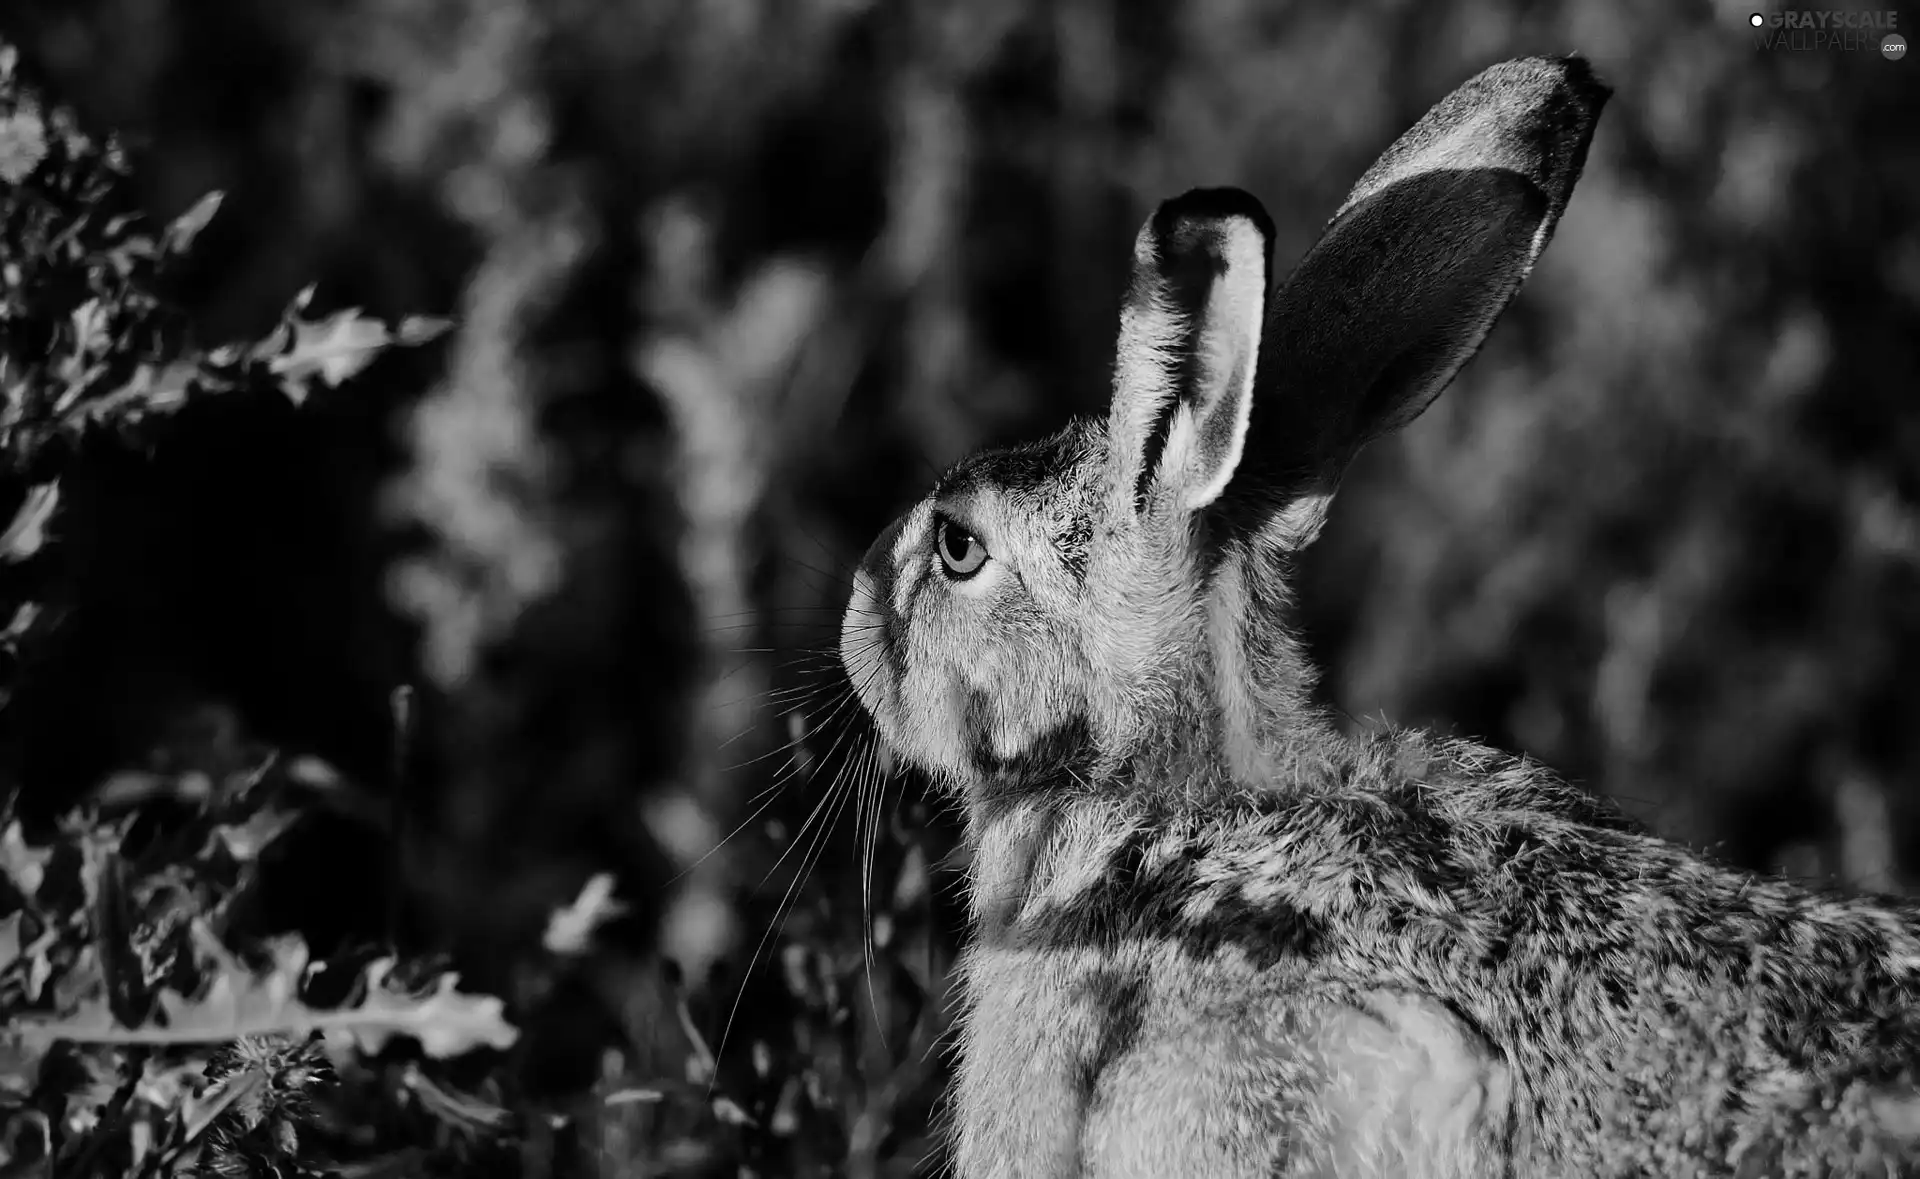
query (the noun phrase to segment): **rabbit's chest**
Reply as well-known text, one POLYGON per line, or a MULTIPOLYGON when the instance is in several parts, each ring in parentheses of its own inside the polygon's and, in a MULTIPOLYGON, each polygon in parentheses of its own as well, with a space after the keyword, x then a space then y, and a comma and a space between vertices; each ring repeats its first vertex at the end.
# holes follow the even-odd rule
POLYGON ((955 1094, 958 1172, 965 1179, 1084 1176, 1113 1179, 1199 1172, 1225 1178, 1271 1174, 1272 1134, 1284 1085, 1255 1085, 1250 1072, 1233 1064, 1248 1055, 1223 1034, 1234 1023, 1203 1017, 1207 1001, 1178 962, 1148 947, 1046 950, 975 947, 966 964, 967 1001, 955 1094), (1257 1102, 1244 1099, 1257 1088, 1263 1094, 1257 1102))
POLYGON ((1139 998, 1137 981, 1124 977, 1114 964, 1091 952, 1014 950, 977 947, 969 952, 964 974, 967 996, 956 1090, 957 1162, 965 1179, 1015 1175, 1060 1176, 1079 1175, 1080 1134, 1099 1069, 1102 1044, 1116 1045, 1139 998))
POLYGON ((965 964, 966 995, 956 1092, 956 1161, 961 1179, 1020 1177, 1113 1179, 1202 1174, 1219 1179, 1289 1176, 1488 1176, 1502 1173, 1510 1114, 1510 1081, 1498 1051, 1480 1042, 1443 1007, 1420 996, 1379 989, 1358 990, 1291 969, 1258 969, 1230 954, 1198 959, 1166 944, 1045 947, 976 945, 965 964))

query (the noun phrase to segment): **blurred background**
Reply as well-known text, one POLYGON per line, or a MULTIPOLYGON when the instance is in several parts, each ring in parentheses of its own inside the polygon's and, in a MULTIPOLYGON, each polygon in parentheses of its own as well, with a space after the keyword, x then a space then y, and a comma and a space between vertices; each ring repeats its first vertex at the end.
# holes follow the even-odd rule
MULTIPOLYGON (((222 402, 189 410, 150 453, 104 463, 65 531, 94 554, 57 658, 9 707, 31 802, 55 811, 153 750, 253 740, 324 758, 403 813, 414 930, 503 988, 533 959, 548 913, 605 870, 630 910, 589 966, 550 987, 524 1067, 542 1092, 700 1069, 714 1049, 739 1105, 607 1130, 588 1148, 749 1159, 763 1173, 910 1174, 935 1155, 944 979, 957 933, 950 819, 897 783, 880 799, 827 790, 837 756, 830 650, 846 570, 886 519, 959 455, 1100 410, 1131 235, 1157 199, 1201 183, 1249 187, 1276 218, 1279 264, 1298 257, 1374 154, 1456 84, 1506 56, 1580 51, 1616 89, 1558 237, 1477 360, 1421 421, 1364 454, 1302 571, 1300 623, 1327 675, 1322 695, 1358 723, 1431 724, 1527 752, 1681 838, 1749 866, 1899 891, 1920 861, 1920 551, 1920 64, 1868 51, 1762 49, 1741 4, 1060 0, 8 0, 0 24, 31 76, 137 151, 144 205, 170 218, 213 188, 228 194, 179 291, 206 340, 259 336, 309 280, 319 307, 451 316, 456 331, 302 407, 222 402), (397 758, 390 693, 417 687, 418 733, 397 758)), ((382 881, 323 827, 289 868, 285 920, 324 940, 365 936, 382 881)))

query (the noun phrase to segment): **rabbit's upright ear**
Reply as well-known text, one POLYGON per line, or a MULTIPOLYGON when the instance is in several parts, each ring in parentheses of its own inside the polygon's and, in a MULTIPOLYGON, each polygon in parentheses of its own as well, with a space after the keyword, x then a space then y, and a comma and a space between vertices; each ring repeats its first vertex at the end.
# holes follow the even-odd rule
POLYGON ((1191 512, 1212 503, 1226 487, 1239 463, 1248 426, 1271 263, 1272 223, 1257 200, 1238 189, 1197 189, 1162 204, 1142 228, 1135 242, 1131 276, 1121 313, 1109 431, 1108 491, 1114 513, 1143 513, 1160 498, 1175 512, 1191 512))
POLYGON ((1545 246, 1583 168, 1595 124, 1610 92, 1581 58, 1531 58, 1491 66, 1444 99, 1389 148, 1365 174, 1274 299, 1261 350, 1259 387, 1230 513, 1285 549, 1312 539, 1341 471, 1364 443, 1417 417, 1471 358, 1545 246))

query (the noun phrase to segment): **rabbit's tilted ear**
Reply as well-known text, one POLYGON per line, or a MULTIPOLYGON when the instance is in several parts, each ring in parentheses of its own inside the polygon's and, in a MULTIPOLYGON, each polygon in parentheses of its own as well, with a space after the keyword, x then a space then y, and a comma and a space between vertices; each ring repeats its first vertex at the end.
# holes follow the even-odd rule
POLYGON ((1142 228, 1136 240, 1130 280, 1121 313, 1109 431, 1109 489, 1115 511, 1144 512, 1154 494, 1167 494, 1175 511, 1194 511, 1220 496, 1240 460, 1248 423, 1269 279, 1273 225, 1257 200, 1238 189, 1197 189, 1163 203, 1142 228))
POLYGON ((1259 390, 1234 499, 1257 529, 1290 547, 1310 541, 1341 471, 1364 443, 1417 417, 1471 358, 1545 246, 1583 168, 1594 127, 1610 91, 1579 58, 1532 58, 1501 63, 1477 75, 1433 108, 1370 167, 1273 301, 1261 348, 1259 390))

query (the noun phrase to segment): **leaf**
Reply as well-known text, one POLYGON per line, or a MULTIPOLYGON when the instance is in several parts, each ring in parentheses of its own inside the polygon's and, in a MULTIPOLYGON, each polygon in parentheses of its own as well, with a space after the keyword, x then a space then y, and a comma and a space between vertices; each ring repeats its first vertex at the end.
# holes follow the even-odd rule
POLYGON ((193 1093, 205 1083, 204 1061, 149 1057, 135 1088, 135 1098, 157 1108, 176 1109, 189 1105, 193 1093))
POLYGON ((84 356, 105 354, 114 344, 110 330, 112 315, 106 304, 97 297, 84 301, 69 313, 74 353, 84 356))
POLYGON ((452 330, 453 322, 445 318, 421 316, 409 316, 402 320, 394 334, 395 343, 406 346, 415 346, 427 343, 452 330))
POLYGON ((23 1098, 32 1092, 38 1083, 43 1052, 30 1050, 19 1040, 0 1031, 0 1097, 10 1102, 23 1098))
POLYGON ((185 212, 171 222, 163 233, 162 248, 165 253, 180 254, 190 249, 195 238, 208 225, 220 208, 224 194, 216 190, 205 195, 185 212))
MULTIPOLYGON (((224 1113, 233 1107, 262 1109, 265 1091, 270 1083, 269 1073, 263 1068, 253 1067, 237 1071, 221 1079, 198 1098, 189 1098, 183 1105, 181 1146, 198 1138, 224 1113)), ((257 1124, 259 1119, 257 1113, 250 1119, 242 1112, 243 1125, 257 1124)))
POLYGON ((103 855, 93 843, 83 844, 83 853, 89 862, 82 873, 96 881, 92 890, 93 940, 104 977, 109 1004, 122 1021, 139 1019, 144 1013, 146 987, 143 966, 132 936, 133 917, 127 891, 125 861, 117 855, 117 848, 103 855))
POLYGON ((16 610, 11 620, 4 629, 0 631, 0 643, 16 643, 29 632, 46 611, 43 604, 35 602, 22 602, 16 610))
POLYGON ((508 1110, 467 1093, 437 1083, 414 1064, 408 1063, 401 1082, 419 1100, 426 1111, 444 1123, 471 1130, 498 1131, 510 1124, 514 1117, 508 1110))
POLYGON ((57 480, 31 487, 4 534, 0 532, 0 561, 13 562, 32 557, 44 544, 47 538, 46 526, 57 507, 60 495, 57 480))
POLYGON ((112 821, 102 821, 88 812, 74 812, 62 819, 63 829, 70 842, 76 845, 81 855, 79 877, 87 905, 91 908, 100 903, 103 872, 120 861, 122 843, 136 816, 128 815, 112 821))
POLYGON ((753 1127, 758 1125, 754 1118, 729 1097, 720 1094, 712 1099, 711 1108, 716 1117, 722 1124, 753 1127))
POLYGON ((80 1135, 88 1133, 100 1123, 102 1111, 114 1102, 121 1085, 121 1065, 118 1054, 107 1052, 81 1052, 72 1058, 80 1067, 80 1073, 65 1095, 65 1124, 70 1134, 80 1135))
MULTIPOLYGON (((53 999, 56 1010, 82 1009, 102 1002, 107 992, 106 978, 95 945, 87 944, 78 948, 72 959, 53 981, 53 999)), ((47 969, 51 971, 51 958, 47 969)), ((33 965, 40 966, 38 959, 33 965)))
POLYGON ((281 378, 282 391, 298 406, 307 398, 309 381, 316 377, 329 387, 336 387, 365 368, 393 338, 381 321, 361 316, 358 308, 348 308, 314 322, 292 319, 290 344, 284 353, 269 360, 269 369, 281 378))
POLYGON ((72 408, 67 419, 70 426, 92 423, 110 424, 134 420, 144 415, 169 413, 185 405, 195 384, 206 385, 212 378, 200 364, 186 359, 159 365, 144 363, 137 366, 125 384, 110 392, 91 398, 72 408))
POLYGON ((168 988, 157 993, 164 1022, 130 1029, 116 1021, 108 1007, 97 1000, 82 1002, 67 1019, 18 1017, 15 1030, 29 1046, 63 1040, 80 1043, 169 1045, 228 1042, 255 1036, 307 1036, 322 1031, 334 1045, 346 1044, 377 1054, 395 1035, 416 1038, 429 1056, 450 1057, 482 1047, 505 1049, 516 1041, 519 1032, 503 1019, 504 1004, 499 998, 458 992, 456 974, 443 974, 424 996, 390 989, 384 985, 393 960, 383 959, 367 967, 367 996, 359 1005, 332 1010, 311 1009, 296 997, 307 962, 305 946, 293 937, 278 944, 274 967, 259 973, 233 969, 218 971, 199 998, 190 999, 168 988))
POLYGON ((319 379, 326 387, 337 387, 360 372, 384 349, 393 346, 415 346, 434 340, 452 328, 450 321, 436 317, 409 316, 391 330, 382 320, 362 314, 359 308, 347 308, 312 321, 301 316, 313 298, 314 288, 309 286, 300 292, 276 329, 249 351, 250 358, 263 362, 279 379, 284 394, 298 406, 308 397, 312 380, 319 379))
POLYGON ((50 923, 35 941, 23 949, 23 956, 27 962, 27 970, 24 982, 24 994, 29 1001, 37 1002, 51 979, 54 968, 50 952, 59 944, 60 930, 50 923))
POLYGON ((117 811, 159 798, 174 798, 192 802, 205 802, 205 795, 192 796, 182 788, 188 783, 184 776, 165 774, 142 770, 123 770, 110 775, 96 788, 89 801, 106 811, 117 811))
POLYGON ((4 974, 22 955, 22 946, 20 932, 20 926, 24 913, 17 911, 0 918, 0 974, 4 974))
POLYGON ((417 1038, 425 1054, 438 1058, 452 1057, 482 1047, 505 1050, 517 1040, 519 1032, 504 1020, 504 1002, 496 997, 460 993, 457 974, 443 973, 427 995, 412 995, 385 988, 384 981, 394 962, 386 958, 368 966, 369 997, 358 1008, 339 1013, 338 1025, 353 1035, 363 1052, 378 1053, 395 1034, 417 1038))
POLYGON ((145 1173, 145 1163, 150 1156, 154 1145, 153 1124, 145 1119, 135 1119, 127 1127, 130 1160, 129 1170, 136 1175, 145 1173))
POLYGON ((626 906, 611 898, 615 882, 612 874, 603 872, 590 877, 574 901, 555 910, 550 916, 543 938, 545 948, 556 955, 571 956, 587 952, 594 929, 627 911, 626 906))
POLYGON ((0 831, 0 874, 4 874, 27 899, 33 900, 45 879, 47 865, 53 857, 53 849, 37 850, 26 845, 21 824, 15 820, 0 831))
POLYGON ((299 817, 297 811, 270 809, 258 811, 241 824, 225 824, 215 826, 209 836, 208 848, 216 842, 222 845, 234 860, 242 864, 254 862, 266 848, 293 826, 299 817))
POLYGON ((0 182, 12 185, 20 184, 34 171, 46 156, 48 149, 44 122, 33 107, 24 105, 8 116, 0 117, 0 182))

